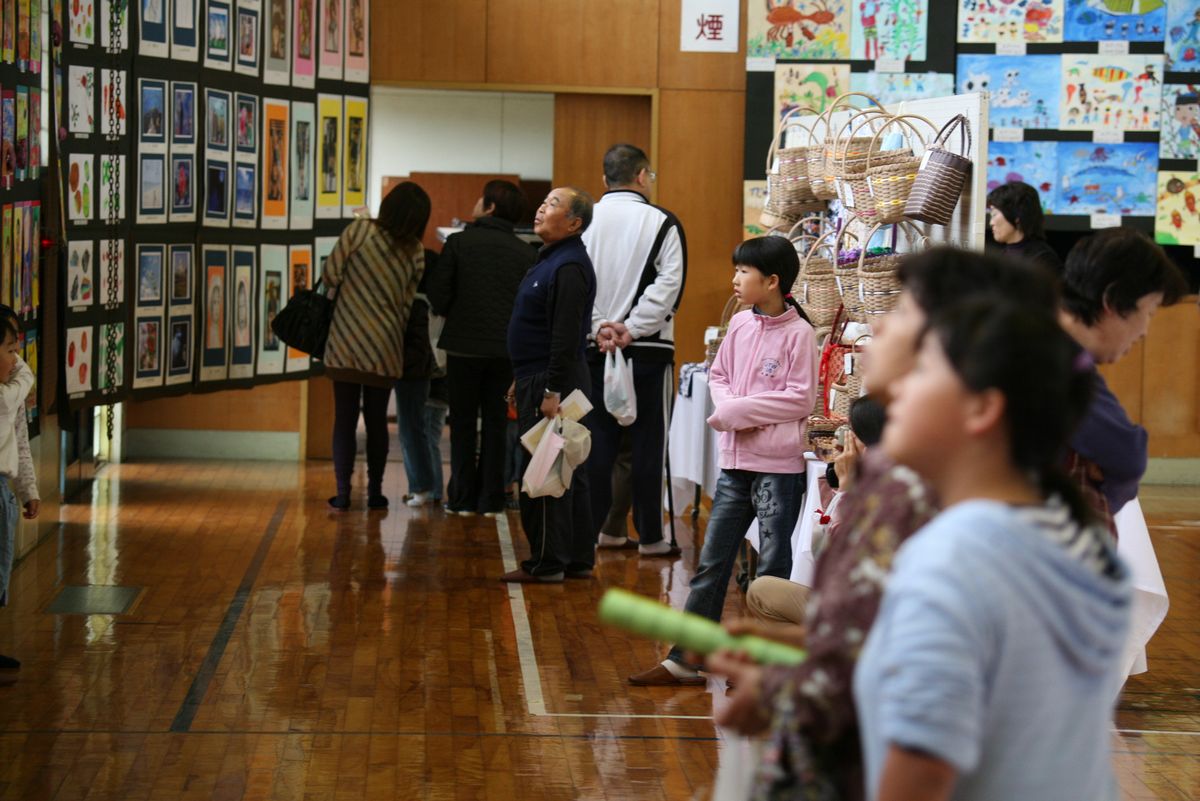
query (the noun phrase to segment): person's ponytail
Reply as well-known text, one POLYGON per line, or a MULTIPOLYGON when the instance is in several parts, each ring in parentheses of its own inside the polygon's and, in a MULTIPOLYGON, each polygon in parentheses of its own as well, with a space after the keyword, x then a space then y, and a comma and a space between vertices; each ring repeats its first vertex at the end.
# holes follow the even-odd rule
POLYGON ((1058 496, 1065 504, 1072 519, 1080 526, 1086 526, 1102 523, 1095 511, 1086 500, 1080 488, 1059 465, 1049 465, 1037 472, 1037 481, 1039 490, 1044 497, 1058 496))

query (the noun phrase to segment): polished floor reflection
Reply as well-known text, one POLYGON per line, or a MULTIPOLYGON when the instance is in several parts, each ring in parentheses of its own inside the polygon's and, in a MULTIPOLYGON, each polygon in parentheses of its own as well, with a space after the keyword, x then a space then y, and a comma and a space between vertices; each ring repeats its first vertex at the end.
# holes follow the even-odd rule
MULTIPOLYGON (((14 575, 11 606, 0 612, 0 651, 24 660, 17 685, 0 688, 0 799, 708 799, 723 747, 710 717, 724 690, 713 681, 709 691, 629 688, 623 676, 656 660, 657 646, 599 626, 593 609, 604 587, 620 586, 683 603, 695 557, 687 520, 676 521, 685 556, 677 561, 643 560, 626 552, 601 555, 596 580, 509 589, 495 580, 524 545, 515 516, 499 526, 493 519, 447 517, 439 510, 330 513, 328 464, 212 463, 123 464, 103 471, 89 499, 65 508, 62 528, 21 563, 14 575), (126 587, 137 592, 124 615, 56 613, 50 607, 66 587, 126 587)), ((1118 714, 1115 755, 1124 795, 1135 800, 1200 798, 1200 698, 1196 691, 1200 653, 1200 492, 1148 487, 1143 500, 1171 597, 1171 612, 1150 650, 1150 673, 1130 680, 1118 714)), ((395 500, 403 478, 393 464, 386 487, 395 500)))

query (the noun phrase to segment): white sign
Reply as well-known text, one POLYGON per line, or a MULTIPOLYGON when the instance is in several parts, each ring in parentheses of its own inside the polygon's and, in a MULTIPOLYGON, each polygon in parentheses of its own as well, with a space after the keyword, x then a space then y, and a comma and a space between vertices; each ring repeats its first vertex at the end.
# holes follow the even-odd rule
POLYGON ((686 52, 738 53, 740 40, 739 20, 740 8, 739 0, 682 0, 680 23, 680 50, 686 52))
POLYGON ((1011 55, 1022 56, 1026 54, 1026 43, 1023 41, 1016 41, 1012 42, 1001 42, 996 45, 996 55, 1011 55))
POLYGON ((1103 143, 1112 144, 1124 142, 1124 131, 1117 129, 1104 129, 1100 130, 1096 130, 1093 135, 1093 141, 1097 143, 1103 143))
POLYGON ((875 63, 875 71, 881 73, 903 73, 905 70, 905 59, 901 58, 880 58, 875 63))
POLYGON ((1121 216, 1117 214, 1099 213, 1092 213, 1090 216, 1090 225, 1093 230, 1108 228, 1120 227, 1121 223, 1121 216))
POLYGON ((776 67, 776 59, 774 55, 765 57, 748 57, 746 60, 746 72, 774 72, 776 67))
POLYGON ((1099 42, 1098 54, 1107 54, 1124 55, 1129 54, 1129 42, 1122 40, 1112 40, 1108 41, 1103 41, 1099 42))
POLYGON ((1024 130, 1020 128, 995 128, 993 131, 993 141, 1000 142, 1019 142, 1024 141, 1024 130))

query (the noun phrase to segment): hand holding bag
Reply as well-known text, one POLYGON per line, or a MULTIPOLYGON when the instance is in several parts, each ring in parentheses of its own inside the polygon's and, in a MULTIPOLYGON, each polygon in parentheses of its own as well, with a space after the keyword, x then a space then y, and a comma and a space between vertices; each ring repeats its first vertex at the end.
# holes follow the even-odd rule
POLYGON ((603 380, 605 407, 621 426, 628 426, 635 422, 637 415, 637 405, 633 377, 632 362, 625 359, 622 350, 618 348, 606 354, 603 380))
POLYGON ((271 323, 272 330, 286 345, 306 353, 317 359, 323 359, 327 340, 335 306, 335 300, 328 297, 321 289, 321 278, 312 289, 299 289, 283 309, 279 311, 271 323))

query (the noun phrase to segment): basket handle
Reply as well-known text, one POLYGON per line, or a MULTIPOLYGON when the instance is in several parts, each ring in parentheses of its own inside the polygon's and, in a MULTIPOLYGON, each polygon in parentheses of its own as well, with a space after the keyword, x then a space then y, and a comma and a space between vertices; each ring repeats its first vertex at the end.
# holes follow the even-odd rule
POLYGON ((872 156, 879 152, 875 148, 875 143, 885 130, 895 123, 908 130, 904 135, 910 146, 914 141, 913 136, 920 143, 923 150, 928 148, 928 140, 923 138, 912 120, 920 121, 929 127, 931 136, 936 135, 937 131, 936 125, 925 117, 914 114, 900 114, 891 117, 876 133, 868 149, 866 169, 870 169, 872 156))
MULTIPOLYGON (((766 171, 768 175, 772 173, 772 163, 775 155, 781 143, 783 134, 787 127, 790 119, 794 116, 802 112, 807 112, 811 115, 815 115, 818 113, 809 107, 796 107, 785 114, 776 130, 767 154, 766 171)), ((811 126, 807 131, 811 135, 811 126)))
POLYGON ((944 144, 956 126, 959 130, 961 152, 962 158, 968 158, 972 145, 972 139, 969 122, 964 115, 959 114, 949 120, 943 127, 931 146, 937 146, 947 149, 944 144))
POLYGON ((808 234, 803 234, 796 236, 798 229, 804 224, 813 220, 818 220, 822 219, 821 215, 808 215, 800 218, 789 230, 785 236, 790 240, 794 240, 802 238, 806 238, 815 239, 815 236, 808 234))
MULTIPOLYGON (((893 239, 892 250, 896 253, 895 232, 902 227, 906 229, 910 235, 915 235, 920 241, 921 248, 928 247, 929 239, 915 224, 907 220, 901 220, 896 223, 875 223, 864 238, 868 247, 870 242, 878 231, 884 227, 893 226, 893 239)), ((858 264, 861 269, 865 261, 867 249, 865 245, 860 252, 858 264)))
POLYGON ((850 151, 850 147, 855 134, 865 126, 871 126, 874 132, 874 125, 882 118, 890 118, 889 113, 878 108, 874 108, 861 111, 854 115, 842 126, 838 127, 838 134, 849 127, 849 133, 844 137, 837 136, 834 140, 834 159, 844 168, 846 159, 850 151), (841 147, 839 156, 839 144, 841 147))

